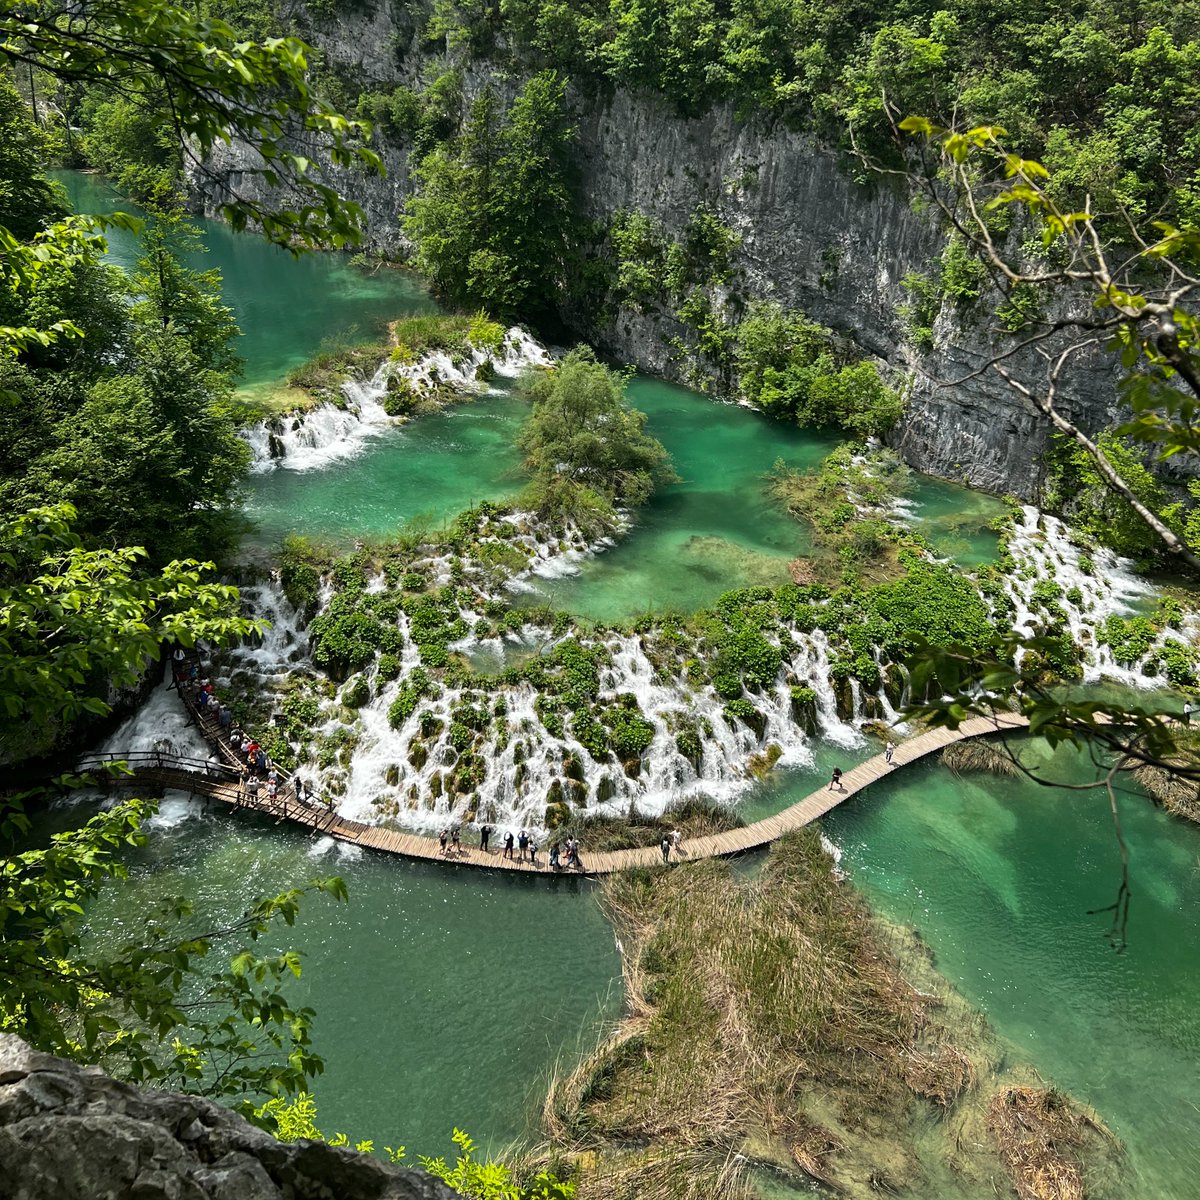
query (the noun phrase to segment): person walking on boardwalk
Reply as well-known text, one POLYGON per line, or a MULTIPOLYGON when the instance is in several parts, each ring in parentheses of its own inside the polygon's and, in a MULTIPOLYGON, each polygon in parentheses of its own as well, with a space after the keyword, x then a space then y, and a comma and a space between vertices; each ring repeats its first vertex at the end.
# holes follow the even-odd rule
POLYGON ((448 829, 444 828, 439 833, 440 852, 442 855, 446 855, 448 835, 448 829))
POLYGON ((671 846, 671 841, 668 834, 664 831, 660 843, 660 849, 662 856, 663 863, 666 864, 669 862, 669 858, 671 846))
POLYGON ((508 830, 505 834, 504 841, 504 850, 502 856, 503 859, 512 860, 513 856, 514 837, 512 831, 508 830))
POLYGON ((483 853, 488 853, 489 847, 489 841, 492 830, 489 824, 483 824, 480 828, 480 848, 483 853))
POLYGON ((560 870, 560 846, 558 842, 554 840, 549 847, 549 864, 552 870, 556 872, 560 870))
POLYGON ((537 865, 536 854, 538 848, 535 836, 530 834, 528 841, 529 856, 529 860, 532 865, 537 865))
POLYGON ((675 828, 670 835, 671 845, 677 858, 682 858, 682 832, 675 828))
POLYGON ((835 789, 839 790, 845 790, 841 784, 842 772, 840 768, 835 766, 832 771, 829 787, 829 791, 835 789))
POLYGON ((460 831, 458 826, 454 826, 451 831, 451 849, 455 855, 461 855, 461 844, 460 831))
POLYGON ((884 754, 885 764, 890 766, 893 760, 895 748, 893 743, 888 742, 885 749, 884 754))
POLYGON ((529 838, 525 829, 519 830, 518 839, 519 861, 524 863, 529 843, 529 838))

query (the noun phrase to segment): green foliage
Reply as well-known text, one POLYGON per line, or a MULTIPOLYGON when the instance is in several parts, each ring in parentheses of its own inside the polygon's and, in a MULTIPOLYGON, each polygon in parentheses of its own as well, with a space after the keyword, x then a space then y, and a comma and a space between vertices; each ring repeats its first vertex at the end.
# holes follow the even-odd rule
POLYGON ((254 219, 269 238, 283 245, 327 243, 340 246, 358 240, 364 214, 318 179, 314 162, 295 146, 294 131, 301 128, 326 147, 325 154, 334 165, 378 168, 379 158, 360 141, 366 127, 339 114, 312 91, 308 47, 294 38, 246 39, 223 20, 167 0, 96 0, 88 5, 87 22, 64 21, 59 6, 39 1, 0 9, 0 66, 23 64, 69 87, 84 85, 100 98, 102 113, 95 136, 107 155, 128 144, 139 153, 158 150, 152 132, 139 124, 138 109, 167 112, 176 156, 185 142, 200 159, 218 144, 239 139, 258 148, 263 166, 248 168, 270 185, 285 183, 301 201, 296 209, 275 209, 235 196, 223 206, 223 214, 239 230, 254 219))
POLYGON ((741 395, 773 416, 795 419, 800 425, 836 425, 864 436, 883 433, 894 424, 903 409, 898 395, 883 383, 874 364, 867 362, 845 363, 830 331, 808 320, 801 313, 765 302, 752 305, 749 314, 735 327, 735 355, 741 395))
MULTIPOLYGON (((592 350, 580 346, 566 354, 554 370, 534 374, 526 380, 525 392, 534 407, 518 438, 533 483, 525 498, 544 515, 561 514, 577 520, 591 511, 611 521, 614 506, 635 506, 646 502, 657 484, 675 479, 662 443, 645 432, 646 416, 629 406, 624 397, 624 380, 596 360, 592 350)), ((589 529, 595 520, 580 521, 589 529)))
POLYGON ((179 148, 172 125, 167 94, 160 87, 136 103, 126 95, 106 96, 99 92, 87 98, 82 108, 82 152, 86 161, 110 177, 123 194, 145 207, 161 211, 177 208, 183 199, 179 148))
POLYGON ((72 530, 74 511, 66 505, 34 511, 0 525, 0 706, 7 738, 44 738, 83 716, 107 713, 106 688, 134 685, 144 660, 156 658, 161 641, 174 640, 190 646, 199 638, 221 641, 248 634, 260 626, 237 616, 238 593, 233 587, 205 581, 212 563, 172 562, 153 574, 139 569, 145 553, 139 549, 87 550, 72 530))
POLYGON ((884 647, 893 657, 902 659, 924 643, 982 649, 991 645, 993 631, 987 607, 977 591, 958 569, 948 564, 930 562, 906 550, 901 557, 908 568, 903 579, 877 587, 872 593, 873 605, 889 627, 884 647))
POLYGON ((493 91, 488 87, 474 103, 462 133, 429 154, 415 172, 421 191, 409 201, 403 221, 406 233, 418 247, 417 262, 442 294, 461 303, 479 304, 500 315, 527 313, 546 306, 565 285, 570 238, 575 226, 571 149, 575 135, 565 109, 565 82, 549 70, 530 78, 503 115, 493 91))
POLYGON ((388 711, 389 724, 394 728, 399 728, 414 714, 420 701, 424 696, 432 694, 433 684, 427 671, 419 667, 413 669, 405 679, 400 688, 388 711))
POLYGON ((639 212, 618 211, 613 217, 609 229, 609 237, 617 260, 616 289, 621 300, 641 311, 651 304, 661 302, 666 297, 666 283, 664 278, 667 234, 658 222, 639 212))
POLYGON ((648 749, 654 739, 655 726, 643 716, 635 704, 633 707, 610 707, 602 711, 601 718, 608 728, 611 749, 620 761, 625 762, 637 758, 648 749))
POLYGON ((940 290, 942 295, 956 305, 967 307, 978 301, 988 280, 988 273, 985 264, 960 236, 954 235, 948 241, 940 259, 940 290))
MULTIPOLYGON (((1053 510, 1061 511, 1082 535, 1121 554, 1137 558, 1164 554, 1161 541, 1125 499, 1114 492, 1090 455, 1075 443, 1059 436, 1050 459, 1050 475, 1045 503, 1053 510)), ((1162 518, 1168 526, 1178 527, 1186 521, 1181 502, 1171 498, 1163 481, 1151 472, 1141 451, 1108 430, 1096 439, 1101 452, 1141 502, 1162 518)))
POLYGON ((509 1167, 491 1160, 479 1161, 473 1158, 475 1144, 463 1131, 455 1129, 451 1137, 458 1149, 457 1161, 448 1164, 443 1157, 433 1158, 421 1156, 419 1160, 424 1169, 459 1194, 477 1200, 572 1200, 576 1193, 575 1184, 561 1180, 548 1171, 540 1170, 527 1179, 519 1180, 509 1167))
POLYGON ((315 613, 319 597, 320 573, 315 563, 315 555, 310 543, 304 538, 297 535, 288 535, 284 540, 278 559, 281 585, 290 604, 308 620, 315 613))

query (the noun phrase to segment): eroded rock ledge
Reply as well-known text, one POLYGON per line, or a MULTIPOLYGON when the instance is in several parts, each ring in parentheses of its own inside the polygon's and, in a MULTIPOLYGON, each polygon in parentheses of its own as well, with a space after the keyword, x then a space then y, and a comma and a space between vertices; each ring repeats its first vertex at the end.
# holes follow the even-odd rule
POLYGON ((385 1165, 369 1156, 315 1142, 282 1143, 216 1103, 200 1098, 162 1091, 140 1091, 91 1069, 36 1051, 11 1034, 0 1034, 0 1200, 446 1200, 455 1194, 423 1172, 385 1165))

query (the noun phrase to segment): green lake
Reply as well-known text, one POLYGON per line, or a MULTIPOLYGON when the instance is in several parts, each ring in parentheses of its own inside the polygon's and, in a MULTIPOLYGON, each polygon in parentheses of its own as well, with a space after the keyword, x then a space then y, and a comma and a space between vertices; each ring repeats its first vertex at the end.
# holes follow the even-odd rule
MULTIPOLYGON (((981 775, 961 779, 932 763, 906 769, 831 816, 825 825, 851 878, 884 916, 917 926, 943 973, 986 1013, 1002 1038, 1053 1082, 1094 1105, 1128 1145, 1133 1194, 1165 1200, 1194 1196, 1200 1168, 1200 1110, 1191 1091, 1200 1069, 1200 1006, 1195 1002, 1200 949, 1200 831, 1166 817, 1140 797, 1122 797, 1122 814, 1134 861, 1129 949, 1117 956, 1103 940, 1106 918, 1086 914, 1111 902, 1117 884, 1116 848, 1103 797, 981 775)), ((320 1012, 317 1044, 330 1063, 317 1088, 323 1127, 439 1153, 453 1123, 494 1145, 523 1132, 548 1071, 619 1009, 620 964, 611 932, 586 886, 501 879, 369 856, 349 857, 296 831, 204 814, 157 825, 149 848, 136 856, 132 881, 97 905, 93 919, 116 928, 133 919, 152 891, 180 886, 194 891, 204 912, 235 912, 252 895, 336 870, 350 885, 350 906, 313 901, 289 941, 307 953, 304 995, 320 1012)), ((582 562, 579 574, 534 582, 545 598, 584 615, 606 620, 653 608, 692 608, 739 583, 785 579, 787 561, 806 550, 806 533, 763 501, 760 480, 776 459, 812 467, 833 443, 665 384, 636 378, 630 394, 674 456, 682 481, 658 495, 618 547, 582 562)), ((508 495, 517 487, 512 437, 523 411, 519 399, 502 393, 380 435, 355 458, 309 472, 279 470, 255 478, 248 506, 266 543, 290 531, 341 539, 385 533, 416 516, 441 521, 471 501, 508 495)), ((206 222, 210 265, 225 273, 227 299, 244 325, 248 383, 270 383, 332 336, 433 305, 412 278, 396 271, 365 275, 335 257, 293 257, 206 222)), ((986 530, 998 502, 948 485, 921 481, 915 497, 922 526, 935 545, 967 564, 987 558, 995 544, 986 530)), ((778 775, 745 802, 747 817, 766 815, 807 793, 847 751, 821 747, 813 772, 778 775)), ((72 177, 76 200, 85 208, 112 202, 96 179, 72 177)), ((111 253, 128 262, 133 247, 118 234, 111 253)), ((1051 767, 1078 781, 1080 767, 1057 760, 1051 767)))

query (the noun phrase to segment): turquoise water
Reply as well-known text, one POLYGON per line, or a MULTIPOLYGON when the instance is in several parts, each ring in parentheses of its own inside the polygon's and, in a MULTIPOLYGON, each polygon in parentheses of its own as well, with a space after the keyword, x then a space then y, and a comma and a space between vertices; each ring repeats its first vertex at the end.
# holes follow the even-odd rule
POLYGON ((453 1126, 465 1127, 482 1143, 498 1148, 532 1128, 554 1062, 594 1037, 596 1022, 616 1015, 620 1004, 620 965, 612 934, 588 885, 576 879, 534 881, 403 861, 367 852, 339 852, 330 841, 288 827, 203 812, 195 802, 167 800, 162 811, 172 824, 155 821, 148 847, 132 856, 130 881, 107 890, 89 915, 106 930, 134 927, 156 895, 187 894, 205 921, 238 915, 252 899, 332 874, 342 875, 351 893, 348 905, 311 896, 294 928, 280 930, 279 943, 304 953, 303 974, 288 993, 317 1011, 314 1046, 327 1060, 327 1071, 314 1083, 321 1129, 432 1154, 447 1152, 453 1126))
POLYGON ((258 527, 252 537, 254 544, 275 545, 288 533, 299 532, 320 539, 343 543, 362 536, 383 537, 395 533, 400 526, 424 518, 434 529, 481 500, 500 500, 519 489, 519 454, 512 439, 528 407, 510 394, 498 394, 434 413, 402 426, 387 428, 352 461, 313 471, 276 470, 253 478, 246 511, 258 527))
MULTIPOLYGON (((647 427, 669 450, 680 482, 664 487, 634 515, 632 529, 611 548, 579 563, 577 574, 535 579, 525 601, 550 604, 585 618, 615 622, 646 611, 695 611, 728 589, 755 584, 777 585, 788 580, 790 561, 813 553, 808 529, 766 498, 764 480, 778 460, 797 470, 813 470, 836 443, 831 437, 777 423, 745 408, 715 403, 693 391, 637 376, 629 385, 630 400, 648 416, 647 427)), ((290 531, 344 542, 360 536, 385 536, 418 516, 428 517, 435 526, 470 504, 514 495, 522 485, 514 439, 527 411, 521 399, 504 392, 385 431, 354 458, 309 471, 279 470, 254 478, 247 511, 259 525, 258 542, 273 543, 290 531)), ((993 555, 996 541, 986 526, 1001 508, 994 498, 922 478, 913 497, 918 507, 916 525, 940 551, 971 564, 993 555)))
MULTIPOLYGON (((188 264, 197 269, 218 269, 223 275, 223 295, 243 332, 237 350, 245 362, 243 381, 248 387, 278 382, 292 369, 309 359, 324 342, 376 333, 384 322, 406 314, 435 311, 437 307, 414 276, 388 268, 369 272, 351 266, 346 255, 312 254, 296 257, 256 236, 235 233, 223 223, 194 217, 209 253, 192 256, 188 264)), ((121 198, 100 176, 63 170, 53 175, 64 187, 74 210, 97 215, 118 210, 141 215, 133 204, 121 198)), ((129 269, 139 259, 138 238, 120 229, 107 232, 110 260, 129 269)))
MULTIPOLYGON (((842 866, 884 916, 916 927, 933 950, 938 970, 984 1012, 1018 1057, 1033 1062, 1046 1079, 1095 1107, 1127 1145, 1135 1195, 1173 1200, 1195 1196, 1200 1175, 1200 1113, 1194 1087, 1200 1072, 1200 1013, 1196 991, 1200 957, 1200 828, 1166 816, 1140 795, 1120 794, 1120 816, 1130 849, 1132 890, 1127 950, 1117 955, 1105 939, 1109 914, 1087 915, 1114 902, 1119 880, 1118 850, 1105 794, 1045 788, 1027 780, 971 774, 960 779, 937 763, 908 767, 830 814, 822 826, 844 853, 842 866)), ((1039 742, 1026 752, 1051 778, 1078 782, 1092 775, 1070 750, 1053 755, 1039 742)), ((799 795, 810 789, 812 779, 792 783, 799 795)))

